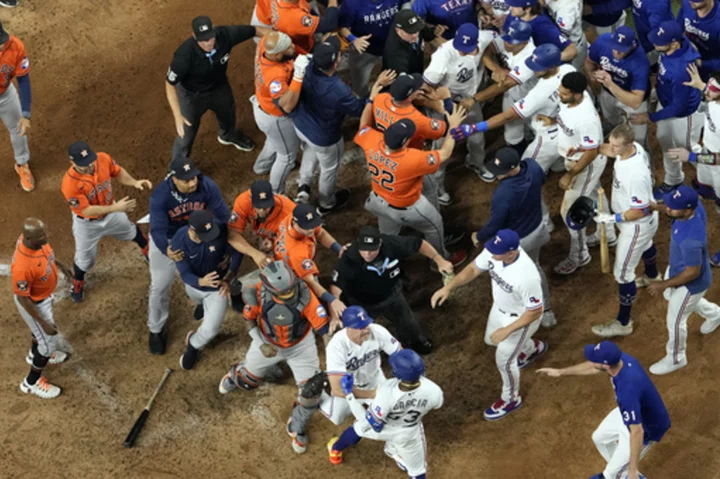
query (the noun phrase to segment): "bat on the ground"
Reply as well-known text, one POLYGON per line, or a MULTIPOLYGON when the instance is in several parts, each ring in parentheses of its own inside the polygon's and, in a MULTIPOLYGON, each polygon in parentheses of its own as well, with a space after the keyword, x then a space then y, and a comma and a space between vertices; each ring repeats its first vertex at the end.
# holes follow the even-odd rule
MULTIPOLYGON (((610 273, 609 253, 606 229, 606 224, 602 223, 599 225, 600 231, 600 243, 601 265, 601 269, 603 273, 610 273)), ((601 186, 597 191, 598 195, 598 208, 600 212, 605 212, 604 199, 604 190, 601 186)))
POLYGON ((150 410, 155 399, 173 369, 166 368, 165 372, 148 403, 141 413, 124 441, 124 446, 129 448, 133 446, 137 438, 141 432, 148 418, 150 410))

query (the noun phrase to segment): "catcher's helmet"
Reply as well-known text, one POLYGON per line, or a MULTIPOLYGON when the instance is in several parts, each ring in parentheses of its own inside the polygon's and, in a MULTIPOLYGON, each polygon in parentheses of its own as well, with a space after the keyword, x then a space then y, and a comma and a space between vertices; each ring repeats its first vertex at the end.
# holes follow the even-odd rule
POLYGON ((393 375, 402 381, 413 382, 417 381, 420 376, 424 375, 425 367, 423 360, 416 352, 410 349, 403 349, 389 356, 389 363, 391 367, 393 375))
POLYGON ((263 268, 260 272, 260 279, 264 286, 270 291, 273 296, 285 296, 294 292, 298 282, 296 275, 286 262, 282 261, 274 261, 263 268))
POLYGON ((561 53, 559 49, 556 45, 549 43, 536 47, 531 56, 526 59, 525 62, 528 67, 535 72, 545 71, 562 64, 561 53))
POLYGON ((566 223, 568 227, 574 230, 581 230, 590 223, 595 215, 595 205, 593 200, 586 196, 580 196, 570 207, 566 215, 566 223))

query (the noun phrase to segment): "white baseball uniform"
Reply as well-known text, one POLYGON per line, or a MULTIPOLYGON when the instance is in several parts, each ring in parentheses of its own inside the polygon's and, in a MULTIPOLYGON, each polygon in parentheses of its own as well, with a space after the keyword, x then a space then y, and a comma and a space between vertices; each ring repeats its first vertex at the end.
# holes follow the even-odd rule
POLYGON ((442 406, 444 401, 442 389, 435 383, 424 377, 419 377, 420 386, 411 391, 400 390, 400 380, 394 377, 382 383, 378 388, 376 394, 368 409, 377 419, 386 423, 380 432, 376 432, 364 418, 355 422, 353 428, 358 436, 385 442, 384 453, 396 461, 399 467, 407 472, 410 477, 418 476, 426 473, 427 469, 426 454, 426 442, 422 419, 429 412, 442 406))
POLYGON ((582 71, 585 59, 587 56, 588 44, 583 31, 582 20, 583 0, 546 0, 545 4, 548 12, 562 33, 570 39, 577 48, 577 56, 572 60, 572 64, 578 71, 582 71))
POLYGON ((495 18, 500 18, 506 16, 510 13, 510 7, 505 0, 480 0, 485 4, 491 6, 493 14, 495 18))
MULTIPOLYGON (((401 349, 401 345, 386 328, 377 324, 370 324, 370 337, 361 344, 357 344, 348 338, 346 328, 334 334, 327 346, 326 353, 327 374, 343 376, 347 373, 354 375, 354 388, 365 390, 375 390, 386 379, 381 368, 381 351, 390 356, 401 349)), ((321 412, 336 425, 342 424, 352 413, 346 397, 331 396, 324 392, 319 407, 321 412)), ((372 399, 357 399, 364 404, 369 404, 372 399)))
POLYGON ((503 385, 501 399, 507 403, 515 402, 520 396, 520 370, 518 366, 518 357, 522 354, 529 356, 535 352, 535 343, 531 337, 540 327, 540 319, 515 331, 504 340, 496 345, 491 342, 490 337, 494 332, 515 322, 527 311, 544 308, 541 280, 537 267, 530 256, 520 247, 518 256, 515 262, 506 265, 501 261, 494 260, 491 253, 485 249, 474 259, 474 266, 484 272, 488 272, 492 280, 492 289, 493 305, 491 309, 485 334, 485 343, 496 348, 496 365, 500 373, 503 385))
MULTIPOLYGON (((704 115, 703 151, 713 153, 720 153, 720 100, 716 100, 712 102, 703 102, 700 107, 704 115)), ((720 165, 707 165, 696 163, 697 171, 697 182, 703 185, 708 186, 714 190, 717 197, 720 197, 720 165)))
MULTIPOLYGON (((572 107, 561 103, 557 118, 557 123, 560 128, 558 140, 558 153, 565 158, 565 166, 568 172, 582 156, 585 150, 598 148, 603 139, 601 120, 589 94, 585 91, 583 99, 579 104, 572 107), (567 153, 573 147, 579 150, 572 156, 568 157, 567 153)), ((575 176, 570 185, 569 189, 565 191, 561 208, 561 216, 565 219, 567 211, 577 198, 581 196, 587 196, 597 200, 597 190, 601 176, 607 163, 607 157, 598 154, 595 159, 585 167, 581 173, 575 176)), ((577 231, 569 228, 571 243, 569 258, 581 265, 589 255, 584 230, 577 231)), ((606 205, 608 198, 604 198, 606 205)))

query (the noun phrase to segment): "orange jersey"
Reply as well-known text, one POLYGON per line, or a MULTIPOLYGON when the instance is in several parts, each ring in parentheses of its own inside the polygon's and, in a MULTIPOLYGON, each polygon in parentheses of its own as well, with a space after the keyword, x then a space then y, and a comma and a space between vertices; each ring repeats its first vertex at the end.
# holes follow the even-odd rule
POLYGON ((373 102, 373 113, 376 130, 385 131, 389 126, 398 121, 405 118, 412 120, 416 127, 416 131, 409 144, 410 148, 422 149, 424 145, 425 140, 436 140, 445 136, 447 132, 447 122, 443 120, 432 119, 419 112, 413 104, 406 107, 401 107, 394 104, 390 93, 382 93, 377 95, 373 102))
POLYGON ((288 89, 293 77, 293 61, 279 62, 275 62, 267 59, 264 55, 265 50, 264 41, 264 36, 260 41, 257 50, 255 64, 255 94, 261 109, 269 115, 278 116, 285 116, 284 112, 278 108, 273 101, 281 97, 288 89))
POLYGON ((25 50, 24 44, 14 35, 10 35, 9 39, 5 44, 3 49, 0 53, 0 94, 5 92, 15 77, 21 77, 27 75, 30 71, 30 63, 25 50))
POLYGON ((314 236, 309 237, 296 232, 292 224, 293 219, 292 215, 289 215, 281 221, 279 228, 279 233, 274 243, 274 260, 285 260, 298 277, 303 278, 309 275, 319 275, 319 271, 314 261, 317 243, 316 237, 322 231, 322 227, 318 226, 315 230, 314 236))
POLYGON ((271 25, 272 20, 271 17, 272 14, 271 5, 272 0, 257 0, 256 5, 256 11, 255 11, 257 18, 262 24, 267 25, 271 25))
POLYGON ((372 176, 372 187, 374 192, 385 200, 392 206, 400 208, 411 206, 420 198, 422 192, 423 176, 434 173, 439 169, 441 162, 439 150, 425 151, 409 148, 399 151, 389 152, 384 142, 383 133, 370 127, 364 127, 355 135, 354 142, 364 150, 367 162, 367 166, 372 176))
MULTIPOLYGON (((82 212, 90 205, 105 206, 113 204, 114 200, 111 182, 111 178, 117 177, 121 173, 121 168, 107 153, 98 152, 95 164, 95 170, 93 175, 79 173, 72 165, 65 174, 62 184, 62 191, 73 213, 83 217, 89 217, 82 212)), ((90 216, 90 218, 97 218, 97 216, 90 216)))
POLYGON ((286 33, 292 40, 298 54, 307 54, 311 53, 314 45, 314 36, 319 24, 319 17, 313 14, 310 6, 307 0, 299 0, 297 4, 286 2, 282 0, 270 0, 271 12, 271 24, 273 29, 279 31, 286 33))
POLYGON ((52 294, 56 287, 58 278, 54 251, 50 245, 46 244, 37 250, 30 249, 22 243, 23 238, 22 234, 17 242, 11 265, 11 273, 13 285, 13 293, 18 296, 25 296, 36 302, 46 299, 52 294))
POLYGON ((228 227, 239 232, 243 232, 249 223, 257 236, 262 239, 268 239, 274 241, 278 234, 281 221, 292 214, 296 204, 284 195, 274 194, 275 204, 269 215, 263 220, 259 220, 252 205, 251 194, 250 190, 247 191, 238 195, 233 205, 233 209, 228 223, 228 227))

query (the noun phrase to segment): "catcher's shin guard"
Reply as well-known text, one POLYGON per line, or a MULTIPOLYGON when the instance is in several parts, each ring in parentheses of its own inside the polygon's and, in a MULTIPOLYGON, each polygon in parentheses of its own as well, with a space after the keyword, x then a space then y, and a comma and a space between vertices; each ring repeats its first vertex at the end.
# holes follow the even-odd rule
POLYGON ((234 368, 234 374, 231 375, 233 381, 238 388, 242 388, 248 390, 252 390, 257 388, 264 379, 252 374, 245 368, 243 364, 240 364, 234 368))
POLYGON ((327 376, 325 372, 320 372, 308 380, 300 387, 298 397, 291 415, 293 432, 300 434, 304 434, 306 427, 315 411, 318 408, 322 393, 327 385, 327 376))

